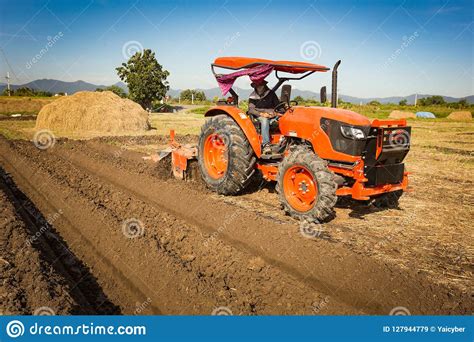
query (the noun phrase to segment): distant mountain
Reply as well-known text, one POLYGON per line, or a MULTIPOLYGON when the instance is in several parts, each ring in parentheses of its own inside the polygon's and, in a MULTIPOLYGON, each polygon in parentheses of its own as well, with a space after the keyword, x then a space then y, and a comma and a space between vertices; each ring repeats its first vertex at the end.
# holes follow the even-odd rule
MULTIPOLYGON (((373 98, 362 98, 341 94, 340 93, 339 98, 344 101, 356 104, 365 104, 371 101, 377 101, 383 104, 392 103, 398 104, 400 100, 406 99, 408 104, 414 104, 415 100, 415 94, 407 96, 399 96, 380 98, 375 97, 373 98)), ((319 93, 306 90, 292 89, 292 98, 300 96, 306 99, 312 99, 319 100, 320 96, 319 93)), ((206 89, 194 89, 197 91, 203 91, 208 99, 214 98, 215 96, 222 97, 220 90, 217 86, 216 88, 206 89)), ((446 102, 457 102, 462 99, 465 98, 469 104, 474 104, 474 95, 460 98, 445 96, 442 96, 446 102)), ((243 89, 235 86, 234 89, 239 96, 240 99, 244 99, 248 98, 253 89, 243 89)), ((167 94, 173 97, 178 97, 182 89, 170 89, 167 94)), ((422 94, 418 94, 417 97, 419 99, 428 97, 433 95, 422 94)), ((326 96, 330 99, 330 93, 326 96)))
MULTIPOLYGON (((67 82, 50 79, 41 79, 20 85, 11 85, 12 89, 16 89, 20 87, 26 87, 37 90, 48 91, 54 93, 64 92, 70 94, 80 91, 93 91, 99 88, 105 88, 108 86, 102 85, 97 85, 83 81, 67 82)), ((362 98, 341 94, 338 97, 344 101, 356 104, 365 104, 371 101, 377 101, 383 104, 390 103, 399 103, 399 101, 406 99, 408 104, 414 104, 415 98, 415 94, 404 96, 397 96, 380 98, 376 97, 370 98, 362 98)), ((292 89, 292 97, 300 96, 306 99, 319 99, 319 93, 306 90, 292 89)), ((208 99, 213 99, 215 96, 222 97, 219 87, 207 89, 194 89, 198 91, 203 91, 208 99)), ((461 98, 450 97, 448 96, 443 96, 446 102, 457 102, 464 98, 472 105, 474 102, 474 95, 461 98)), ((240 99, 244 99, 248 98, 252 90, 234 87, 234 90, 239 94, 240 99)), ((183 89, 170 89, 167 94, 176 98, 183 89)), ((116 85, 123 89, 128 93, 128 89, 125 83, 117 81, 116 85)), ((417 94, 418 99, 433 96, 426 94, 417 94)), ((6 84, 0 82, 0 93, 6 88, 6 84)), ((330 93, 327 97, 330 98, 330 93)))
MULTIPOLYGON (((40 79, 25 84, 19 85, 10 85, 13 90, 23 87, 27 87, 31 89, 38 90, 47 91, 53 93, 58 93, 63 92, 68 94, 72 94, 81 91, 94 91, 98 88, 104 89, 108 86, 102 85, 97 85, 80 80, 73 82, 68 82, 51 79, 40 79)), ((118 82, 114 84, 123 89, 128 93, 128 89, 126 85, 122 82, 118 82)), ((6 88, 6 84, 2 83, 0 86, 0 93, 6 88)))

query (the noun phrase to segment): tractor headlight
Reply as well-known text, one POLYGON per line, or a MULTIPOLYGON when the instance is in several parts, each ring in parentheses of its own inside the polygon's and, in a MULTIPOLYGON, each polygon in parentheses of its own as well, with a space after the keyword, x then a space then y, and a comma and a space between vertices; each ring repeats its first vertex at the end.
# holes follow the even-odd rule
POLYGON ((349 126, 341 126, 341 132, 343 136, 350 139, 359 140, 365 139, 365 135, 363 131, 361 129, 349 126))

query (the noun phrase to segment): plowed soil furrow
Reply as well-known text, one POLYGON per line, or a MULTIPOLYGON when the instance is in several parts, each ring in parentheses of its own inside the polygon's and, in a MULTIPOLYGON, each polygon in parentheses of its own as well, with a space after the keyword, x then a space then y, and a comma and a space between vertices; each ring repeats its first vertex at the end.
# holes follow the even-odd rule
POLYGON ((25 193, 43 210, 49 206, 63 208, 64 218, 56 221, 54 226, 72 248, 90 267, 107 295, 127 313, 152 313, 209 313, 217 306, 229 306, 234 313, 249 314, 326 314, 362 313, 387 314, 393 307, 402 306, 409 308, 412 314, 462 314, 472 311, 472 298, 468 295, 431 282, 423 275, 353 253, 342 246, 325 240, 304 238, 291 220, 273 220, 225 201, 220 197, 174 181, 164 181, 153 175, 155 171, 136 154, 96 142, 59 142, 49 151, 40 151, 28 142, 9 143, 0 139, 1 162, 25 193), (143 222, 143 235, 130 239, 123 234, 123 222, 131 218, 143 222))
POLYGON ((210 314, 216 306, 228 306, 236 314, 313 313, 316 307, 319 313, 361 313, 357 310, 342 303, 336 298, 331 298, 267 264, 262 259, 242 252, 224 244, 220 239, 204 236, 201 230, 169 214, 160 212, 155 208, 105 183, 98 183, 99 179, 82 172, 69 162, 58 155, 53 158, 47 153, 22 147, 15 159, 2 161, 12 173, 20 173, 28 177, 28 182, 21 176, 15 178, 22 186, 39 188, 41 193, 45 193, 48 199, 41 199, 40 194, 32 194, 32 198, 38 198, 43 205, 62 207, 63 216, 70 218, 67 224, 58 219, 54 225, 68 241, 76 241, 70 244, 71 249, 76 250, 91 267, 105 291, 126 313, 164 313, 193 313, 210 314), (131 240, 122 233, 122 221, 138 215, 145 227, 143 236, 131 240), (36 168, 34 175, 25 170, 26 151, 28 151, 28 163, 36 168))
POLYGON ((55 220, 62 212, 56 212, 46 218, 41 214, 30 200, 18 189, 0 166, 0 220, 2 227, 0 234, 0 267, 1 271, 0 300, 0 313, 5 314, 116 314, 121 312, 108 300, 88 270, 76 256, 67 248, 67 244, 60 238, 49 223, 55 220))
POLYGON ((143 166, 139 155, 130 152, 118 154, 117 149, 91 142, 84 146, 80 144, 74 145, 76 164, 88 168, 89 172, 101 174, 104 181, 121 182, 123 188, 159 205, 163 210, 167 210, 195 224, 206 231, 218 230, 220 238, 251 253, 260 255, 270 263, 276 265, 299 279, 332 295, 336 293, 340 299, 367 312, 378 313, 387 308, 402 305, 397 303, 402 303, 416 312, 470 312, 472 307, 472 299, 469 294, 457 292, 452 289, 434 284, 423 275, 380 262, 364 256, 354 254, 341 246, 322 241, 315 241, 302 238, 294 224, 279 224, 256 215, 254 211, 244 211, 235 219, 225 225, 226 229, 219 229, 219 222, 227 222, 237 207, 223 203, 226 198, 192 190, 181 182, 172 181, 167 183, 157 181, 155 177, 148 178, 143 175, 154 175, 154 170, 143 166), (111 176, 110 164, 115 169, 121 169, 116 177, 111 176), (353 285, 360 282, 360 278, 364 279, 363 286, 353 285), (191 213, 185 208, 198 208, 191 213), (136 169, 132 167, 133 163, 141 166, 136 169), (128 178, 132 173, 141 176, 128 178), (91 157, 97 161, 87 162, 91 157), (353 269, 359 270, 355 276, 353 269), (451 297, 456 292, 455 300, 451 297))

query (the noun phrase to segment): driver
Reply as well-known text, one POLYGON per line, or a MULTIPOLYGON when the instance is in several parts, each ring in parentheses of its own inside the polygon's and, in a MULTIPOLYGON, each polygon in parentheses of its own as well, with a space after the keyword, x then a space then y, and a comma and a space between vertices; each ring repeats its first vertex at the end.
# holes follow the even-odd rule
POLYGON ((255 82, 251 83, 251 87, 255 90, 249 95, 249 102, 248 113, 252 115, 257 116, 261 124, 262 144, 262 154, 272 154, 270 140, 270 123, 276 116, 274 109, 279 103, 279 99, 273 90, 269 89, 265 80, 262 80, 257 83, 255 82))

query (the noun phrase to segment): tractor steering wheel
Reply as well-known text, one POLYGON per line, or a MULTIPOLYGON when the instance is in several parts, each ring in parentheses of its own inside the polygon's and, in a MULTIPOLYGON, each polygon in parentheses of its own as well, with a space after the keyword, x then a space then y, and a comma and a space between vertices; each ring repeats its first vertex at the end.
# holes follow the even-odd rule
POLYGON ((274 112, 281 114, 284 114, 290 106, 289 106, 287 102, 283 101, 278 104, 278 105, 274 107, 274 112))

